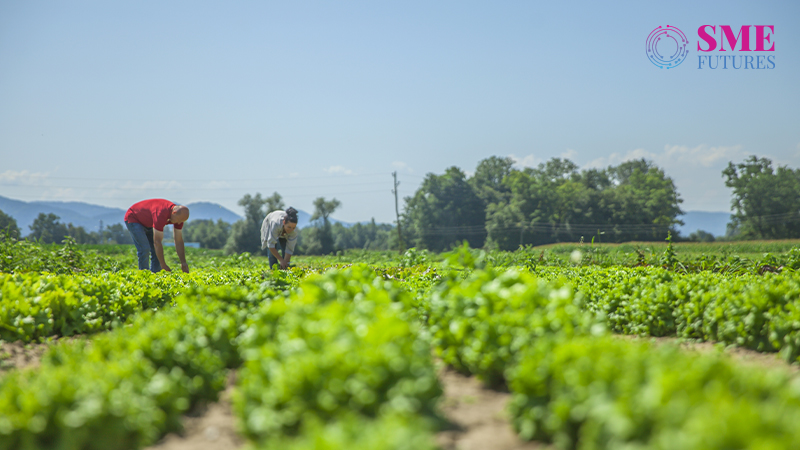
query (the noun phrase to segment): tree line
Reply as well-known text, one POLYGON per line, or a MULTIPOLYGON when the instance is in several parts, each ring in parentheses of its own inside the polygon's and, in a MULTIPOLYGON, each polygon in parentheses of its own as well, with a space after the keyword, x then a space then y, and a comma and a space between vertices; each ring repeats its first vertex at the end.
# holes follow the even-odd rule
MULTIPOLYGON (((402 243, 394 225, 371 222, 346 227, 329 219, 341 205, 340 200, 320 197, 315 200, 311 226, 302 229, 296 250, 298 254, 327 254, 346 249, 396 250, 406 246, 442 251, 466 241, 474 248, 513 250, 520 246, 579 241, 614 242, 663 240, 669 235, 676 239, 713 240, 715 236, 701 230, 687 237, 681 237, 676 227, 683 224, 680 220, 682 200, 671 177, 653 163, 644 159, 629 161, 602 169, 580 169, 568 159, 554 158, 533 168, 516 169, 511 159, 494 156, 480 161, 471 177, 454 165, 441 174, 428 174, 414 195, 405 198, 400 223, 404 234, 402 243)), ((730 163, 722 173, 726 186, 732 189, 732 217, 724 240, 800 238, 800 170, 782 166, 773 169, 772 160, 752 156, 738 164, 730 163)), ((244 210, 244 219, 232 224, 219 220, 189 220, 183 230, 185 242, 199 242, 203 248, 222 249, 227 253, 265 254, 260 247, 260 225, 267 213, 285 207, 282 196, 276 192, 268 197, 246 194, 238 203, 244 210)), ((87 232, 83 227, 60 223, 57 215, 41 213, 34 221, 26 238, 48 243, 61 241, 68 235, 80 243, 132 243, 129 234, 121 224, 110 225, 101 231, 87 232)), ((21 232, 13 218, 0 211, 0 233, 19 239, 21 232)))
MULTIPOLYGON (((568 159, 554 158, 533 168, 515 169, 512 159, 493 156, 480 162, 472 176, 467 176, 459 167, 450 167, 442 175, 428 174, 414 195, 406 198, 401 226, 410 245, 437 251, 445 250, 465 240, 473 247, 512 250, 520 246, 579 241, 614 242, 664 240, 669 234, 678 240, 682 200, 671 177, 655 164, 644 159, 629 161, 602 169, 581 169, 568 159)), ((725 239, 769 239, 800 238, 800 170, 783 166, 773 169, 770 159, 752 156, 740 164, 730 163, 722 173, 727 187, 732 189, 732 218, 725 239)), ((699 231, 688 237, 697 240, 713 240, 711 233, 699 231)))
MULTIPOLYGON (((27 239, 47 243, 60 243, 67 237, 71 237, 79 244, 134 244, 127 229, 121 224, 108 225, 101 230, 88 232, 83 226, 75 226, 71 223, 65 224, 61 222, 58 215, 51 213, 40 213, 29 227, 31 232, 24 237, 27 239)), ((0 240, 8 236, 14 239, 21 239, 22 234, 15 219, 2 211, 0 211, 0 240)))
MULTIPOLYGON (((348 249, 387 250, 397 247, 396 236, 392 234, 393 226, 386 224, 377 224, 373 219, 367 224, 358 223, 347 228, 340 223, 332 223, 330 217, 342 204, 336 199, 327 200, 323 197, 319 197, 313 201, 314 211, 310 218, 311 226, 303 228, 299 235, 296 250, 296 254, 328 254, 348 249)), ((264 198, 258 192, 254 197, 247 193, 238 203, 245 210, 245 217, 231 226, 230 234, 223 248, 227 254, 247 252, 254 254, 267 254, 267 251, 260 248, 260 227, 265 216, 271 211, 286 209, 281 195, 275 191, 272 196, 264 198)), ((196 239, 204 247, 202 235, 189 234, 195 225, 188 221, 184 233, 185 240, 196 239)), ((218 229, 224 223, 220 221, 217 226, 218 229)))
POLYGON ((445 250, 455 242, 466 240, 471 246, 512 251, 520 246, 595 239, 604 242, 619 242, 637 240, 663 240, 669 233, 677 235, 676 226, 683 223, 677 217, 684 212, 678 207, 682 201, 672 180, 664 171, 645 159, 630 161, 603 169, 578 170, 578 166, 567 159, 554 158, 533 168, 515 169, 510 158, 491 157, 481 161, 470 178, 457 167, 448 168, 443 175, 428 174, 416 194, 406 199, 403 229, 410 232, 409 240, 416 246, 438 251, 445 250))

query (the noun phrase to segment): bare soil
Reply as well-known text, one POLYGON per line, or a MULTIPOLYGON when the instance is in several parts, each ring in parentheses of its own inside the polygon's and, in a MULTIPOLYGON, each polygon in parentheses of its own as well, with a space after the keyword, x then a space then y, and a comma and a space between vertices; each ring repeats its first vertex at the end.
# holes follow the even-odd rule
POLYGON ((244 447, 245 441, 239 434, 236 427, 236 421, 232 412, 231 397, 235 382, 235 373, 232 371, 228 378, 226 389, 221 394, 218 402, 200 406, 183 418, 184 431, 180 434, 170 433, 155 445, 149 447, 145 450, 232 450, 244 447))
POLYGON ((44 343, 29 343, 0 341, 0 377, 6 372, 12 369, 21 369, 38 367, 41 358, 45 351, 58 340, 54 339, 44 343))
MULTIPOLYGON (((444 450, 537 450, 550 448, 541 444, 524 442, 514 432, 504 410, 511 394, 485 388, 475 377, 464 376, 449 368, 443 367, 438 371, 445 393, 440 401, 442 413, 452 426, 436 435, 436 443, 444 450)), ((180 434, 171 433, 146 450, 224 450, 245 448, 245 440, 237 433, 236 420, 231 411, 230 395, 235 379, 231 375, 226 389, 221 396, 219 402, 203 406, 184 418, 184 431, 180 434)))
POLYGON ((511 394, 486 388, 477 378, 463 375, 450 368, 442 367, 439 371, 439 378, 443 386, 444 394, 440 401, 440 408, 443 414, 453 426, 453 429, 440 432, 436 435, 436 443, 444 450, 539 450, 552 448, 544 444, 524 441, 513 431, 506 409, 511 394))

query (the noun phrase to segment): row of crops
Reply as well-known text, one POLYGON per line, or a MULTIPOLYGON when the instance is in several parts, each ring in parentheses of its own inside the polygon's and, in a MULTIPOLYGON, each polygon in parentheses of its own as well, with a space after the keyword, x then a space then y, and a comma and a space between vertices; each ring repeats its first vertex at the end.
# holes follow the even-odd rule
MULTIPOLYGON (((800 277, 794 270, 776 274, 734 276, 709 272, 681 274, 658 268, 610 268, 582 267, 573 269, 541 268, 535 271, 537 277, 548 280, 566 279, 587 297, 585 308, 605 316, 608 326, 617 333, 647 336, 673 336, 725 343, 764 352, 780 352, 788 362, 795 362, 800 354, 800 277)), ((33 273, 0 274, 0 339, 30 341, 53 335, 67 336, 102 331, 125 321, 140 311, 161 308, 187 288, 205 286, 256 286, 266 280, 288 287, 306 272, 297 268, 294 273, 252 270, 204 271, 181 275, 154 274, 144 271, 124 271, 119 273, 94 275, 60 275, 33 273)), ((386 278, 404 278, 407 289, 421 295, 441 278, 434 270, 419 271, 395 268, 380 270, 386 278)))
POLYGON ((785 373, 737 366, 721 356, 686 353, 672 347, 615 338, 613 332, 651 336, 676 336, 724 342, 767 352, 779 352, 788 361, 797 361, 800 326, 796 304, 800 290, 800 276, 791 270, 759 276, 712 273, 681 274, 659 268, 585 267, 474 268, 464 250, 450 259, 468 266, 366 267, 296 269, 285 272, 237 268, 157 275, 137 271, 63 275, 33 272, 1 275, 0 339, 34 341, 47 336, 81 334, 86 338, 52 347, 35 370, 12 371, 0 377, 0 449, 78 449, 141 448, 180 428, 180 418, 197 403, 216 399, 232 369, 237 371, 233 403, 242 433, 259 448, 333 448, 406 449, 433 448, 431 437, 443 423, 436 410, 441 389, 435 373, 434 355, 452 367, 512 392, 511 417, 522 438, 554 443, 560 448, 603 449, 655 449, 800 448, 800 382, 785 373))

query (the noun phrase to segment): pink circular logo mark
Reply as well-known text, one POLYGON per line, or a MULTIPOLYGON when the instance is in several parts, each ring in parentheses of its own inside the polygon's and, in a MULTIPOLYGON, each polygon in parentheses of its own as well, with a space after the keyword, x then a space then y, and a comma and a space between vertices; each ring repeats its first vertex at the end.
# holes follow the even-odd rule
POLYGON ((668 69, 676 67, 682 63, 688 55, 688 40, 685 34, 679 28, 668 25, 666 27, 660 26, 653 30, 649 35, 646 42, 646 53, 649 59, 652 63, 660 68, 664 68, 668 69))

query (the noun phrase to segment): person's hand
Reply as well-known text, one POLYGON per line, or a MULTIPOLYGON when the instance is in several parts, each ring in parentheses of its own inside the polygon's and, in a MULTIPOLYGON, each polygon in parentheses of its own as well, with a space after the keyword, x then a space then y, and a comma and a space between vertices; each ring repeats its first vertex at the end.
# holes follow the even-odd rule
POLYGON ((182 263, 181 266, 181 270, 185 273, 189 273, 189 268, 188 263, 182 263))
POLYGON ((171 272, 171 270, 167 265, 163 265, 165 266, 162 266, 162 270, 169 272, 171 272))
POLYGON ((288 263, 285 259, 281 259, 280 264, 281 269, 283 270, 287 268, 289 264, 288 263))

